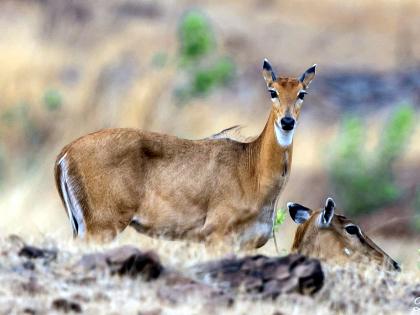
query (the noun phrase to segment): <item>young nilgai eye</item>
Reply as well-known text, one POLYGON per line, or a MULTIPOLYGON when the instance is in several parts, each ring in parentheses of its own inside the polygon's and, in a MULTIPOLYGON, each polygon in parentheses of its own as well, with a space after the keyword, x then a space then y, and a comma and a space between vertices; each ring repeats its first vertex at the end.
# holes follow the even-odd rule
POLYGON ((269 90, 271 97, 272 98, 277 98, 277 92, 273 90, 269 90))
POLYGON ((308 93, 305 91, 301 91, 300 93, 299 91, 298 98, 302 100, 303 100, 305 95, 308 93))
POLYGON ((351 235, 357 235, 359 232, 359 228, 357 226, 353 225, 349 225, 345 227, 346 232, 351 235))

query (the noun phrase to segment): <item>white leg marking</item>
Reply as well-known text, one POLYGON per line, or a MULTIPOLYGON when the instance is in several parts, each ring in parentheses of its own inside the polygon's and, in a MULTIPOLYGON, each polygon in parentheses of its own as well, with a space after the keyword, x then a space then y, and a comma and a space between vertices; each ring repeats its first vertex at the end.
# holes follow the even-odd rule
POLYGON ((241 237, 241 242, 242 244, 246 244, 247 242, 255 240, 260 238, 261 237, 266 237, 267 239, 271 236, 272 230, 272 225, 268 223, 255 222, 255 223, 244 232, 241 237))
POLYGON ((79 202, 75 196, 74 189, 72 184, 71 179, 68 174, 68 167, 66 157, 67 153, 59 160, 58 164, 60 164, 62 172, 62 175, 60 180, 60 184, 69 218, 71 222, 73 230, 76 231, 76 227, 73 221, 73 217, 75 217, 78 223, 78 235, 83 239, 85 232, 85 226, 83 220, 83 213, 81 208, 79 202), (66 183, 68 188, 66 190, 66 183))
POLYGON ((273 205, 263 206, 259 215, 254 222, 243 231, 240 237, 241 246, 246 244, 251 241, 259 240, 264 238, 268 240, 272 234, 276 211, 274 209, 273 205))
POLYGON ((274 126, 276 138, 280 146, 284 147, 288 147, 292 143, 293 139, 293 137, 296 126, 295 127, 295 128, 289 131, 286 131, 281 128, 277 123, 274 123, 274 126))

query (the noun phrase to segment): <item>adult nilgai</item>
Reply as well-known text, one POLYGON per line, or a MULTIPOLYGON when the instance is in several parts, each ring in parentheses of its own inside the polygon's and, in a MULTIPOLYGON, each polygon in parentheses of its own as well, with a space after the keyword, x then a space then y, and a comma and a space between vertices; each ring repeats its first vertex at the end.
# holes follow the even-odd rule
POLYGON ((74 236, 105 239, 111 239, 130 224, 139 232, 154 236, 162 236, 167 238, 212 241, 221 237, 232 236, 238 239, 242 247, 260 247, 266 243, 272 230, 276 199, 287 182, 291 168, 293 136, 306 90, 315 75, 315 65, 311 67, 299 78, 277 78, 266 59, 263 66, 263 74, 272 102, 272 107, 267 123, 261 134, 250 142, 235 141, 222 133, 215 137, 193 141, 172 136, 133 129, 106 129, 84 136, 67 145, 58 156, 55 166, 55 177, 58 190, 72 225, 74 236))

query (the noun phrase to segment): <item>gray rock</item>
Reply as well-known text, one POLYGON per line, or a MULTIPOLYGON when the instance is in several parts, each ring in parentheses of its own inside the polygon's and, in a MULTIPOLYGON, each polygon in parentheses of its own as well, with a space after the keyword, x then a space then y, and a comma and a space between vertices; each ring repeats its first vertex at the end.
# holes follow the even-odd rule
POLYGON ((322 286, 324 281, 324 274, 318 260, 295 254, 282 257, 268 257, 260 255, 241 258, 237 258, 225 259, 207 263, 194 267, 197 277, 208 283, 228 291, 240 289, 247 293, 260 295, 264 298, 275 298, 281 294, 288 293, 313 294, 319 290, 322 286))
POLYGON ((159 278, 164 269, 157 255, 152 252, 143 252, 132 246, 123 246, 108 251, 104 253, 85 254, 77 264, 81 268, 86 270, 101 269, 108 269, 113 274, 117 274, 121 276, 129 276, 134 278, 140 275, 144 280, 148 281, 159 278))

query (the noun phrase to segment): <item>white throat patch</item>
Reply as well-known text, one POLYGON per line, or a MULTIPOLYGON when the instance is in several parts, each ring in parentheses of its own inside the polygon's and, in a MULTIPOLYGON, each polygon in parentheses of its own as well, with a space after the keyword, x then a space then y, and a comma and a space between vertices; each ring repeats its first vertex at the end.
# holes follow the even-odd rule
POLYGON ((280 146, 285 147, 290 146, 293 140, 293 137, 296 126, 291 130, 290 131, 286 131, 281 128, 277 123, 274 123, 274 126, 276 138, 280 146))

